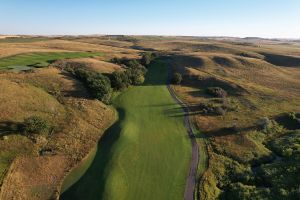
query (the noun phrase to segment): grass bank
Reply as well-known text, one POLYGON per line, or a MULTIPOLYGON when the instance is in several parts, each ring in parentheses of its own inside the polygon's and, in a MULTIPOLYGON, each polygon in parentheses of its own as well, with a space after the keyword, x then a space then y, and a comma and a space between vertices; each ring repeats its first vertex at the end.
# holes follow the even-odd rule
POLYGON ((61 196, 62 200, 71 199, 162 199, 182 199, 184 194, 186 179, 188 173, 191 150, 191 146, 183 122, 183 113, 179 105, 174 102, 165 85, 167 77, 167 67, 159 62, 151 66, 147 75, 145 84, 142 86, 134 87, 125 92, 114 100, 114 105, 117 109, 119 113, 119 119, 106 133, 99 143, 95 160, 83 177, 74 185, 61 196))

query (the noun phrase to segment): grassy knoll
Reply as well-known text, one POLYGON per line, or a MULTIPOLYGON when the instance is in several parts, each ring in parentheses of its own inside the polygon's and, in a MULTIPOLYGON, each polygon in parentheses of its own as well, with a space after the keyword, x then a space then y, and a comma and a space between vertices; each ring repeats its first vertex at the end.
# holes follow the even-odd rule
POLYGON ((16 69, 16 66, 20 67, 20 69, 24 68, 24 66, 37 67, 45 67, 49 65, 52 61, 56 60, 72 58, 79 58, 97 56, 101 55, 100 53, 84 52, 42 52, 37 53, 31 53, 21 54, 0 59, 0 69, 9 69, 11 68, 16 69))
POLYGON ((150 67, 144 86, 133 87, 115 99, 114 104, 119 113, 119 121, 111 127, 99 143, 98 151, 95 160, 84 176, 74 185, 62 195, 62 199, 165 199, 182 199, 183 197, 190 156, 191 147, 186 132, 183 122, 182 112, 179 106, 173 100, 169 94, 165 85, 167 74, 167 70, 164 65, 157 63, 150 67))

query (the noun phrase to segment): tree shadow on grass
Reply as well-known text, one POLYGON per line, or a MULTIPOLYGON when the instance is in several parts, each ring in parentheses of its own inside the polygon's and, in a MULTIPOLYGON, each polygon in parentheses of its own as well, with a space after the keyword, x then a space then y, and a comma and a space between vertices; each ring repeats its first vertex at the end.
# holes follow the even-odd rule
POLYGON ((60 199, 65 200, 79 200, 83 199, 88 200, 94 200, 103 199, 104 192, 107 175, 106 171, 109 166, 109 163, 114 153, 113 148, 117 140, 119 139, 121 130, 120 124, 124 120, 125 114, 124 110, 120 109, 117 109, 119 114, 119 118, 117 122, 107 130, 103 136, 100 140, 98 144, 98 149, 94 161, 86 172, 77 183, 70 187, 67 191, 62 194, 60 199))
POLYGON ((178 107, 167 109, 166 108, 165 113, 167 116, 174 117, 191 116, 202 114, 202 110, 200 108, 198 104, 191 104, 186 107, 187 108, 178 107), (187 111, 189 112, 184 112, 187 111))

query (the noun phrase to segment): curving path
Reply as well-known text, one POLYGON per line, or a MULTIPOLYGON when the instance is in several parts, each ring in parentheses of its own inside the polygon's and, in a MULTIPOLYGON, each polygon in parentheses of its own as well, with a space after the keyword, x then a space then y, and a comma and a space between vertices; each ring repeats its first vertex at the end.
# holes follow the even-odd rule
POLYGON ((190 165, 189 173, 186 181, 186 185, 184 195, 184 199, 187 200, 194 200, 194 194, 196 182, 197 170, 199 159, 199 149, 198 145, 196 141, 195 135, 193 132, 191 125, 189 114, 189 110, 188 105, 178 98, 178 97, 175 92, 170 85, 171 73, 172 72, 171 67, 169 67, 168 74, 168 80, 167 87, 173 99, 181 106, 184 113, 184 124, 187 130, 187 133, 191 141, 192 147, 192 155, 190 165))

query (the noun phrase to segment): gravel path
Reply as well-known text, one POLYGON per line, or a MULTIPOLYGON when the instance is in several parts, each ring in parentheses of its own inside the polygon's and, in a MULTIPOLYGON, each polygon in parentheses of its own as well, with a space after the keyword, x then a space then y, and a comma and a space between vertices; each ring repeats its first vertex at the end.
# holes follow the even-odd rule
POLYGON ((182 108, 184 112, 184 124, 187 130, 187 133, 191 141, 192 147, 192 156, 190 164, 190 168, 188 176, 186 182, 185 192, 184 196, 184 200, 194 200, 194 194, 196 182, 197 166, 198 168, 199 155, 198 144, 197 144, 195 136, 192 129, 190 120, 189 113, 188 105, 179 99, 172 88, 170 84, 170 81, 171 67, 169 67, 168 76, 168 80, 167 87, 170 93, 173 98, 182 108))

